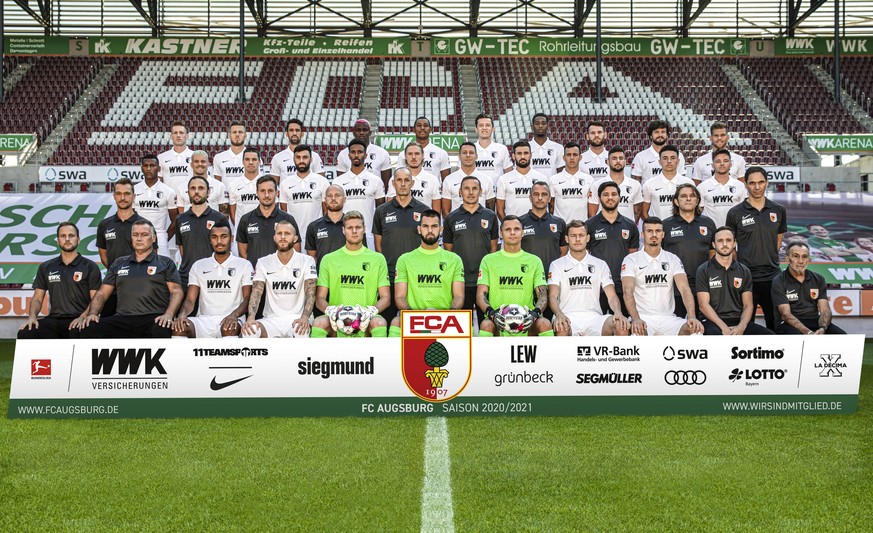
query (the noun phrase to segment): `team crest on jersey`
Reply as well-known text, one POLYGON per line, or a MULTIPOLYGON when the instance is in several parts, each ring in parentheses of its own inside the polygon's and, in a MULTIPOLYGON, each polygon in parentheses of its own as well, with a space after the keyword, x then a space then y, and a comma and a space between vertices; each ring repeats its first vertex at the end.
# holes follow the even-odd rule
POLYGON ((741 287, 743 279, 739 277, 734 277, 733 279, 733 283, 734 287, 738 289, 741 287))
POLYGON ((708 228, 706 227, 700 227, 699 230, 701 235, 706 236, 708 233, 708 228))
POLYGON ((78 282, 82 280, 83 276, 83 273, 80 271, 75 271, 72 278, 74 282, 78 282))
POLYGON ((491 155, 492 158, 496 158, 497 156, 497 152, 492 150, 491 155))
POLYGON ((552 156, 553 154, 553 150, 551 149, 547 149, 547 152, 548 156, 552 156))
POLYGON ((447 263, 445 262, 439 262, 439 269, 442 271, 444 271, 447 265, 447 263))
POLYGON ((292 274, 294 278, 298 278, 300 275, 301 271, 299 268, 296 268, 292 269, 292 274))
POLYGON ((520 266, 520 269, 522 273, 526 273, 528 271, 529 267, 527 264, 524 264, 520 266))
POLYGON ((778 219, 777 214, 775 213, 770 213, 769 215, 771 222, 776 223, 778 219))
POLYGON ((163 194, 165 194, 161 191, 157 191, 156 193, 156 197, 159 199, 163 198, 163 194))
POLYGON ((362 181, 362 185, 366 187, 367 185, 368 187, 369 180, 367 179, 363 179, 362 181))
POLYGON ((551 232, 556 233, 558 228, 557 229, 557 224, 550 224, 550 228, 551 232))
POLYGON ((368 154, 369 159, 371 160, 375 160, 376 156, 375 154, 368 154))
POLYGON ((661 266, 662 270, 667 271, 669 270, 669 263, 667 262, 661 262, 661 266))
POLYGON ((362 263, 362 270, 367 271, 370 269, 370 262, 366 262, 362 263))
POLYGON ((152 275, 154 275, 157 271, 157 267, 155 266, 149 266, 147 269, 147 274, 151 276, 152 275))
POLYGON ((814 300, 816 300, 818 298, 819 294, 819 289, 810 289, 810 297, 814 300))
POLYGON ((622 239, 628 239, 629 237, 629 230, 625 229, 622 229, 621 231, 622 239))
POLYGON ((316 186, 317 185, 313 182, 310 182, 308 185, 311 190, 315 190, 316 186))
POLYGON ((206 222, 206 226, 207 230, 211 230, 215 223, 215 222, 211 220, 207 220, 206 222))
POLYGON ((421 218, 421 213, 415 212, 414 214, 413 212, 413 217, 414 221, 419 222, 421 218))
POLYGON ((421 183, 421 187, 424 189, 428 188, 427 187, 427 181, 422 181, 421 183))
POLYGON ((489 221, 485 220, 481 220, 481 227, 484 229, 488 229, 489 225, 489 221))
POLYGON ((232 267, 227 270, 227 272, 229 277, 233 277, 235 275, 236 269, 235 267, 232 267))
POLYGON ((731 194, 735 193, 735 187, 733 186, 729 186, 729 191, 731 194))
POLYGON ((442 402, 458 396, 465 388, 470 379, 472 362, 472 311, 415 311, 403 310, 401 314, 402 327, 401 332, 401 368, 404 380, 410 391, 423 400, 431 402, 442 402))

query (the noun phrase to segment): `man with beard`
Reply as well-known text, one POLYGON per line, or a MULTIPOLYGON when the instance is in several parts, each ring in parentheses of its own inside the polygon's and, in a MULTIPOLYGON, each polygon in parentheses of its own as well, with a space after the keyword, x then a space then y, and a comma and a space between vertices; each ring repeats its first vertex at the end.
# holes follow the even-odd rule
MULTIPOLYGON (((283 220, 287 220, 295 227, 294 238, 298 235, 296 222, 293 216, 281 210, 276 202, 277 190, 275 179, 268 174, 257 179, 257 192, 259 200, 259 207, 248 213, 241 218, 236 237, 240 257, 247 259, 254 267, 259 259, 276 251, 274 238, 276 225, 283 220)), ((296 242, 291 244, 296 250, 300 251, 300 243, 296 242)))
POLYGON ((497 185, 496 198, 496 210, 498 217, 502 220, 509 215, 521 216, 529 211, 531 206, 529 198, 532 184, 538 182, 549 182, 543 174, 531 169, 530 165, 531 153, 529 141, 523 140, 513 144, 513 158, 515 162, 515 168, 500 177, 497 185))
POLYGON ((536 113, 532 118, 531 127, 532 137, 529 144, 531 151, 531 168, 547 177, 551 177, 560 172, 564 169, 564 147, 560 144, 549 139, 549 117, 543 113, 536 113))
POLYGON ((583 221, 589 218, 588 211, 588 199, 593 179, 582 171, 579 165, 580 155, 580 146, 574 142, 570 142, 565 145, 563 158, 565 163, 563 170, 550 178, 550 186, 552 198, 550 206, 555 215, 565 221, 578 220, 583 221))
POLYGON ((329 183, 325 177, 311 171, 311 149, 306 145, 298 145, 294 151, 295 163, 297 170, 295 174, 288 177, 280 183, 280 208, 292 215, 301 231, 301 235, 305 236, 309 225, 312 221, 322 216, 324 211, 323 207, 324 195, 329 183))
POLYGON ((659 156, 660 160, 659 174, 646 182, 642 185, 642 194, 643 198, 642 211, 642 217, 652 216, 663 219, 669 216, 672 212, 673 200, 677 187, 684 183, 693 185, 691 180, 680 174, 678 167, 680 156, 678 149, 672 145, 666 145, 661 148, 659 156))
POLYGON ((711 125, 710 130, 711 151, 703 155, 695 160, 692 171, 692 178, 697 185, 715 175, 714 158, 717 152, 724 150, 728 152, 730 164, 729 177, 743 182, 746 169, 746 160, 741 155, 726 150, 729 138, 726 124, 720 122, 716 122, 711 125))
MULTIPOLYGON (((550 201, 549 185, 543 182, 533 183, 530 195, 531 209, 519 218, 523 227, 522 249, 540 258, 545 272, 552 262, 567 253, 567 244, 565 240, 566 223, 563 219, 549 213, 548 208, 550 201)), ((551 318, 551 313, 548 314, 547 318, 551 318)))
MULTIPOLYGON (((134 186, 130 178, 122 177, 113 186, 113 198, 117 208, 116 213, 102 220, 98 225, 96 235, 96 244, 102 265, 107 268, 119 258, 133 253, 132 237, 132 227, 135 222, 145 219, 135 212, 133 208, 134 197, 134 186)), ((113 293, 108 295, 107 299, 102 308, 103 316, 109 316, 116 312, 117 296, 113 293)))
MULTIPOLYGON (((420 247, 404 254, 397 260, 394 293, 395 305, 397 310, 462 309, 464 301, 464 268, 460 256, 441 248, 438 244, 441 232, 439 212, 433 210, 425 210, 421 215, 418 229, 421 242, 420 247)), ((399 313, 391 320, 388 337, 401 337, 401 318, 399 313)))
POLYGON ((234 224, 234 228, 238 227, 242 216, 255 209, 259 204, 257 192, 257 180, 260 176, 260 156, 257 150, 253 148, 246 148, 243 155, 244 174, 228 185, 230 218, 234 224))
POLYGON ((200 176, 194 176, 189 180, 187 194, 192 202, 189 209, 178 216, 175 231, 175 238, 182 259, 179 272, 183 290, 187 290, 188 278, 191 267, 197 261, 209 256, 213 251, 210 240, 210 231, 215 224, 227 220, 224 215, 212 209, 207 203, 206 199, 209 193, 207 180, 200 176))
MULTIPOLYGON (((390 156, 386 150, 370 142, 372 132, 369 120, 359 119, 354 123, 353 132, 353 140, 359 141, 364 149, 365 155, 362 159, 362 163, 365 169, 381 179, 383 190, 386 188, 391 177, 391 165, 390 156)), ((350 152, 351 143, 337 155, 337 173, 345 173, 351 170, 354 166, 350 152)))
MULTIPOLYGON (((661 161, 660 152, 666 144, 671 132, 671 128, 668 122, 661 120, 654 120, 647 126, 647 135, 651 142, 651 146, 634 157, 630 175, 642 184, 655 177, 661 175, 661 161)), ((675 168, 681 176, 685 174, 685 157, 677 150, 678 161, 675 168)))
MULTIPOLYGON (((415 143, 409 143, 405 148, 404 152, 406 159, 406 168, 410 171, 413 182, 411 190, 412 197, 439 212, 441 208, 441 189, 440 178, 433 174, 423 170, 422 163, 424 154, 421 147, 415 143)), ((389 186, 387 194, 387 201, 389 202, 394 198, 395 194, 393 179, 389 186)), ((398 165, 398 169, 403 168, 398 165)))
POLYGON ((176 192, 161 181, 158 177, 159 166, 157 156, 148 153, 141 158, 141 168, 144 180, 134 186, 135 197, 133 207, 139 215, 153 223, 157 233, 158 245, 158 254, 169 256, 168 240, 173 231, 176 218, 178 214, 176 192))
MULTIPOLYGON (((197 150, 192 153, 191 160, 191 166, 194 176, 205 178, 209 187, 209 195, 206 201, 212 209, 218 211, 226 216, 229 216, 229 199, 226 186, 221 182, 212 177, 208 176, 209 160, 208 154, 202 150, 197 150)), ((192 203, 188 195, 188 182, 186 181, 177 188, 177 206, 180 213, 189 208, 192 203)))
POLYGON ((245 171, 244 160, 245 144, 247 135, 245 126, 240 121, 235 121, 230 124, 229 136, 230 147, 226 150, 215 155, 213 159, 213 176, 218 180, 225 184, 226 187, 242 177, 245 171))
POLYGON ((78 330, 70 328, 70 323, 87 309, 91 300, 101 284, 101 275, 97 265, 77 252, 77 248, 80 241, 78 227, 71 222, 62 222, 57 229, 57 244, 61 251, 60 255, 39 265, 33 284, 34 291, 28 310, 28 318, 20 327, 17 335, 17 339, 64 339, 78 336, 78 330), (49 296, 49 314, 42 319, 38 319, 47 291, 49 296))
MULTIPOLYGON (((430 142, 430 136, 432 131, 432 127, 430 121, 427 117, 421 116, 416 119, 413 128, 415 139, 415 143, 422 147, 423 153, 423 162, 421 167, 426 173, 438 176, 441 180, 448 176, 451 170, 449 157, 446 151, 430 142)), ((403 168, 407 166, 405 154, 401 153, 398 157, 397 162, 397 168, 403 168)))
POLYGON ((635 223, 639 221, 642 211, 642 196, 640 183, 634 179, 626 177, 625 173, 626 161, 624 149, 620 147, 613 147, 608 153, 609 175, 597 180, 591 186, 588 202, 588 213, 590 218, 600 210, 601 203, 598 194, 601 184, 612 181, 619 187, 619 201, 618 210, 621 215, 634 221, 635 223))
POLYGON ((612 153, 606 151, 605 146, 606 134, 604 124, 598 121, 592 121, 588 123, 586 131, 586 138, 588 150, 581 154, 581 161, 580 166, 583 172, 587 174, 595 181, 607 177, 609 170, 608 156, 612 153))
POLYGON ((346 240, 342 230, 342 222, 345 203, 345 193, 341 186, 331 184, 325 191, 325 205, 327 212, 324 216, 314 221, 309 224, 305 241, 306 252, 316 260, 318 269, 324 256, 339 249, 345 244, 346 240))
POLYGON ((472 176, 479 180, 480 188, 480 195, 479 204, 493 211, 495 202, 495 190, 491 178, 476 169, 476 144, 469 142, 465 142, 460 146, 458 155, 459 169, 449 175, 443 180, 442 189, 442 214, 445 218, 449 213, 458 209, 464 201, 463 195, 461 190, 463 181, 468 177, 472 176))
MULTIPOLYGON (((272 158, 270 168, 270 174, 280 183, 297 172, 294 151, 302 142, 304 129, 302 121, 296 118, 292 118, 286 123, 285 134, 288 141, 288 147, 278 153, 272 158)), ((311 151, 310 171, 316 173, 324 175, 325 170, 323 164, 322 159, 319 154, 311 151)))
POLYGON ((252 267, 248 261, 230 253, 233 237, 229 223, 225 220, 216 221, 209 231, 209 239, 213 252, 211 257, 206 257, 195 262, 190 270, 186 297, 173 324, 173 336, 193 338, 206 338, 237 337, 240 332, 240 318, 244 316, 248 307, 252 284, 252 267), (197 306, 199 310, 196 317, 188 317, 197 306))
POLYGON ((365 163, 367 146, 360 139, 354 139, 348 143, 347 153, 350 161, 350 169, 339 176, 332 183, 342 187, 346 197, 346 212, 353 210, 361 213, 364 217, 365 230, 367 234, 367 247, 373 249, 373 218, 376 207, 385 202, 385 188, 381 178, 367 170, 365 163))

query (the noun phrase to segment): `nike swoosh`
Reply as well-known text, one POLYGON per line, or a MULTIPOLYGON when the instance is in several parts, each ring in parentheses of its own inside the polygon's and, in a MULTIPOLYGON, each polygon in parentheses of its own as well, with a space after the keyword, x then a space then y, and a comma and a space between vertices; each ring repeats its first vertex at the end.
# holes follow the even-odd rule
POLYGON ((241 378, 226 382, 220 383, 217 382, 214 376, 210 384, 210 388, 215 391, 217 391, 233 385, 250 377, 253 375, 249 375, 241 378))
POLYGON ((644 269, 648 267, 646 266, 643 266, 639 267, 639 269, 644 269))
POLYGON ((564 271, 565 273, 571 271, 575 269, 577 267, 572 267, 569 269, 565 269, 564 271))
POLYGON ((201 273, 204 274, 204 275, 212 272, 213 271, 211 271, 205 271, 201 273))
POLYGON ((275 274, 275 270, 274 272, 268 272, 265 274, 270 275, 275 274))

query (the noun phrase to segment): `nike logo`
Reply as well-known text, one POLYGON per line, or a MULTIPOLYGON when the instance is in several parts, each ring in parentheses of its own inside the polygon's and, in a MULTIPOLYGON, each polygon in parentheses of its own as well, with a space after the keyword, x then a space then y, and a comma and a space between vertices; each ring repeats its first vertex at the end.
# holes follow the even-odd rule
POLYGON ((577 267, 572 267, 568 269, 564 269, 564 273, 569 272, 575 269, 577 267))
POLYGON ((266 275, 270 275, 275 274, 276 271, 272 271, 274 272, 267 272, 266 275))
POLYGON ((233 385, 250 377, 253 375, 249 375, 244 377, 226 382, 221 383, 217 382, 214 376, 210 384, 210 388, 215 391, 217 391, 233 385))
POLYGON ((639 268, 640 270, 645 269, 647 268, 647 264, 646 266, 640 266, 639 268))
POLYGON ((201 273, 205 275, 206 274, 212 273, 211 272, 213 271, 205 271, 201 273))

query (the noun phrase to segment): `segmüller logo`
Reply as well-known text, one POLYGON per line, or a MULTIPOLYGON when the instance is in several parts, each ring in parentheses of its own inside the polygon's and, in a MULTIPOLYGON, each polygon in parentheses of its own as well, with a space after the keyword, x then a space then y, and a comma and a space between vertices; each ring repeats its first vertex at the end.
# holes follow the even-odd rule
POLYGON ((51 359, 31 359, 31 379, 51 379, 51 359))
POLYGON ((455 397, 465 388, 470 379, 472 359, 472 311, 409 311, 403 310, 402 315, 401 348, 402 352, 401 363, 404 380, 409 389, 421 399, 433 402, 442 402, 455 397))

